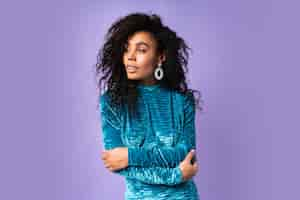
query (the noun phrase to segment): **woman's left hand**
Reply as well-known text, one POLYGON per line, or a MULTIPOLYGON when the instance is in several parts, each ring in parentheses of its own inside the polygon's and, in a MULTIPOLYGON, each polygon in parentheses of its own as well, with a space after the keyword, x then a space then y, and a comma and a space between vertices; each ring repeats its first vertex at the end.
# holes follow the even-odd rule
POLYGON ((116 147, 116 148, 109 150, 104 150, 102 153, 102 157, 101 157, 104 162, 105 167, 111 171, 113 171, 125 168, 128 166, 128 148, 126 147, 116 147))

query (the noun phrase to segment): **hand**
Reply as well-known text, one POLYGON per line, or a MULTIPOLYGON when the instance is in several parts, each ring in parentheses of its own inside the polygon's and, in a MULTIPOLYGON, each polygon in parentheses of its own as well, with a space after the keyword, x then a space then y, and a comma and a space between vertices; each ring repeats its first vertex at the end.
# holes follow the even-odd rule
POLYGON ((104 150, 102 153, 102 159, 104 162, 105 167, 109 169, 111 171, 120 170, 118 169, 126 168, 128 165, 128 148, 126 147, 117 147, 111 150, 104 150))
POLYGON ((184 160, 179 164, 179 167, 182 173, 183 179, 185 181, 191 178, 196 174, 198 170, 198 166, 197 162, 195 162, 192 164, 191 165, 191 161, 195 153, 195 150, 191 150, 186 156, 184 160))

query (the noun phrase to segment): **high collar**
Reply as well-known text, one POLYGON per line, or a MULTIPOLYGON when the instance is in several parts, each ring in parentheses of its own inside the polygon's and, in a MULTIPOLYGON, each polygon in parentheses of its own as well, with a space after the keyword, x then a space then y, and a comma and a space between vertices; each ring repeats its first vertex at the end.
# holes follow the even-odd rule
POLYGON ((141 90, 142 91, 146 91, 144 92, 150 91, 148 92, 159 90, 157 89, 161 88, 161 85, 158 83, 150 85, 139 84, 138 83, 137 88, 141 90))

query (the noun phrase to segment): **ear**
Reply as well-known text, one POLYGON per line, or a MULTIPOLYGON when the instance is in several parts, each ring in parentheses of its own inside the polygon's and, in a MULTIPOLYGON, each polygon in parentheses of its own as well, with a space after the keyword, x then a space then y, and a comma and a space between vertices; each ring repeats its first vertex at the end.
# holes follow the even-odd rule
POLYGON ((164 50, 162 54, 160 54, 159 59, 159 63, 163 63, 166 59, 165 51, 164 50))

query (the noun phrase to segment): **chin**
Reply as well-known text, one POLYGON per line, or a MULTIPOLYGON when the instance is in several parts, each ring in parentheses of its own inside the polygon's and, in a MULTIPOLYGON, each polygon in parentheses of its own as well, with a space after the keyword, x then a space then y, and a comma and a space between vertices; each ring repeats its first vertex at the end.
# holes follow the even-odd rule
POLYGON ((127 73, 127 78, 130 80, 140 80, 140 77, 135 75, 130 74, 129 76, 127 73))

